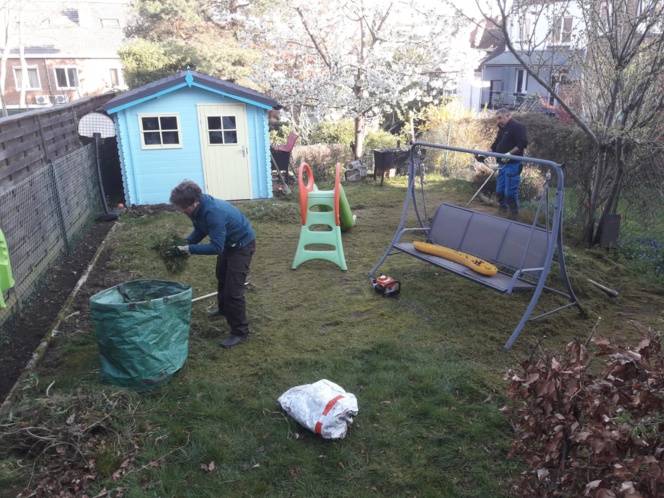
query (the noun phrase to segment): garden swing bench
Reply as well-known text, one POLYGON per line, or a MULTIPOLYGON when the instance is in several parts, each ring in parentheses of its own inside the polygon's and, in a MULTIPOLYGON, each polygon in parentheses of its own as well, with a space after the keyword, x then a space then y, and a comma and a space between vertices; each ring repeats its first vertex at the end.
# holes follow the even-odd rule
POLYGON ((564 262, 562 238, 562 220, 564 191, 563 182, 563 165, 545 160, 527 157, 523 161, 547 167, 545 187, 531 225, 484 213, 444 202, 439 205, 430 225, 426 226, 427 217, 421 157, 428 147, 477 155, 492 156, 498 159, 509 156, 495 153, 415 141, 410 148, 407 195, 402 216, 394 238, 386 251, 369 275, 372 279, 389 255, 406 254, 453 273, 501 293, 510 294, 515 291, 531 291, 533 295, 521 319, 504 346, 503 351, 509 350, 528 321, 543 317, 572 306, 581 308, 571 286, 564 262), (498 267, 498 273, 491 276, 482 275, 459 263, 417 250, 413 243, 402 239, 412 238, 413 232, 423 234, 427 242, 447 247, 490 262, 498 267), (534 317, 530 317, 543 290, 562 296, 570 302, 534 317), (546 286, 546 281, 555 254, 566 292, 546 286), (557 183, 552 215, 549 206, 549 183, 552 171, 556 173, 557 183), (420 227, 405 228, 405 224, 411 201, 420 227), (421 197, 424 210, 424 221, 418 210, 415 179, 419 175, 422 188, 421 197))

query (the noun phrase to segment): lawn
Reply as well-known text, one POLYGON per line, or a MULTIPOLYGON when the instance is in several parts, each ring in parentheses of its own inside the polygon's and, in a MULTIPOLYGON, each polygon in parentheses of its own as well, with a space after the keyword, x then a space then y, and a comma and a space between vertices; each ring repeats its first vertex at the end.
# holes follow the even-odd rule
MULTIPOLYGON (((560 350, 574 337, 586 338, 595 326, 597 334, 631 338, 637 334, 633 321, 652 327, 661 324, 662 294, 632 277, 603 251, 569 247, 564 250, 572 284, 587 313, 585 317, 572 308, 528 324, 510 353, 499 351, 526 307, 530 296, 498 294, 406 256, 390 257, 380 270, 401 281, 402 291, 396 298, 385 298, 374 292, 367 276, 388 246, 399 223, 406 191, 405 179, 397 178, 380 187, 372 181, 344 185, 357 225, 342 236, 348 272, 326 261, 311 261, 291 270, 300 229, 300 213, 297 192, 291 197, 238 204, 255 228, 258 246, 249 277, 247 302, 252 334, 247 342, 227 351, 217 345, 229 333, 225 322, 206 317, 214 298, 193 303, 188 358, 184 367, 165 387, 142 395, 98 384, 98 352, 94 332, 83 305, 74 325, 58 336, 33 375, 25 383, 10 415, 2 421, 3 459, 0 463, 0 488, 14 496, 23 488, 36 491, 36 496, 49 496, 48 485, 78 490, 78 495, 144 497, 291 496, 512 497, 510 481, 525 469, 520 459, 508 457, 512 426, 499 409, 505 402, 504 372, 537 348, 560 350), (344 440, 325 441, 300 426, 282 411, 276 400, 287 388, 328 378, 358 397, 359 414, 344 440), (621 290, 613 301, 586 282, 587 276, 621 290)), ((108 238, 107 257, 92 272, 109 286, 128 280, 149 278, 175 280, 192 286, 195 297, 215 291, 213 257, 191 257, 183 274, 170 275, 150 247, 165 234, 189 234, 191 222, 182 214, 165 211, 143 216, 122 216, 108 238)), ((461 182, 431 177, 426 182, 428 216, 442 199, 465 204, 477 188, 461 182)), ((552 308, 560 299, 546 294, 542 307, 552 308)), ((477 200, 477 209, 491 209, 477 200)))

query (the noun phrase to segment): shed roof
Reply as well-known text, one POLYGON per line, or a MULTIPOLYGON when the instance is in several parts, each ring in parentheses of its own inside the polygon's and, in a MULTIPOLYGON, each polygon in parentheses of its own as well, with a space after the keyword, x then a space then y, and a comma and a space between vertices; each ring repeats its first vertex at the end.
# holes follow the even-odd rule
POLYGON ((105 103, 101 109, 109 113, 114 113, 124 109, 171 92, 186 86, 200 88, 227 96, 268 109, 281 109, 281 104, 263 94, 246 87, 242 86, 188 69, 123 93, 105 103))
MULTIPOLYGON (((526 64, 539 66, 543 65, 562 66, 567 65, 571 55, 571 51, 542 50, 540 51, 534 51, 530 53, 524 52, 519 52, 520 57, 524 60, 526 64)), ((522 65, 510 51, 506 51, 501 54, 485 62, 484 66, 491 66, 522 65)))

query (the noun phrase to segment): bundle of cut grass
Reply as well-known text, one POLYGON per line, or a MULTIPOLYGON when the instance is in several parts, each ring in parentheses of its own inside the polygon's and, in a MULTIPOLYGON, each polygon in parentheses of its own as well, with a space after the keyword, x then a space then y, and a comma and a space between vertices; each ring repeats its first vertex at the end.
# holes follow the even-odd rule
POLYGON ((188 245, 188 243, 181 238, 175 235, 166 235, 163 238, 156 240, 151 244, 150 249, 156 252, 159 257, 163 262, 168 272, 172 274, 178 274, 182 272, 186 269, 190 255, 186 253, 175 254, 172 250, 174 246, 179 246, 188 245))

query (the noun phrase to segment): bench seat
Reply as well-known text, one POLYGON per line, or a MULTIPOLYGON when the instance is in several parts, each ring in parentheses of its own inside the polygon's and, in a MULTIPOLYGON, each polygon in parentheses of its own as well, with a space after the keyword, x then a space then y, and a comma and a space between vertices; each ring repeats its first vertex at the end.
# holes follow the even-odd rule
POLYGON ((413 243, 407 242, 398 242, 394 247, 399 250, 442 269, 449 271, 493 289, 504 294, 510 291, 533 291, 537 282, 530 282, 520 278, 514 279, 512 274, 501 271, 492 276, 488 276, 480 274, 465 266, 449 260, 430 254, 419 251, 413 247, 413 243))

